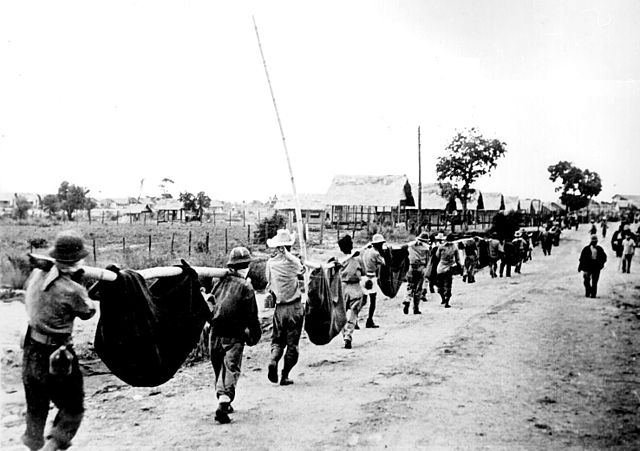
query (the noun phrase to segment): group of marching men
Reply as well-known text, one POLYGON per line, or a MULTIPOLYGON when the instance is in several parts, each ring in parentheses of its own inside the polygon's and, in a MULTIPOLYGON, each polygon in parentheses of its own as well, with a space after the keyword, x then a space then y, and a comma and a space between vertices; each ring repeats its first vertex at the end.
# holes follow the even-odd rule
MULTIPOLYGON (((26 430, 22 438, 27 448, 52 450, 68 448, 80 425, 84 412, 83 380, 72 344, 73 323, 76 317, 87 320, 97 312, 94 304, 81 282, 83 261, 88 254, 81 235, 71 229, 59 233, 49 254, 56 262, 49 270, 34 269, 26 282, 25 303, 29 325, 23 347, 23 380, 27 404, 26 430), (45 426, 51 401, 59 409, 51 428, 45 437, 45 426)), ((247 277, 252 258, 247 247, 237 247, 231 250, 227 263, 228 273, 217 281, 206 299, 211 310, 210 351, 218 403, 214 418, 221 424, 229 423, 245 345, 256 345, 262 335, 254 289, 247 277)), ((450 308, 452 277, 461 273, 464 281, 473 284, 481 252, 480 242, 485 239, 491 278, 500 276, 510 277, 512 265, 519 274, 522 263, 531 258, 531 238, 525 233, 517 233, 513 240, 499 240, 494 235, 487 239, 476 236, 456 241, 454 235, 422 233, 407 245, 410 267, 408 273, 408 295, 403 304, 403 312, 407 315, 413 302, 413 314, 420 314, 419 305, 426 297, 425 279, 432 293, 437 285, 443 307, 450 308)), ((296 236, 283 228, 266 242, 273 252, 266 265, 267 290, 275 301, 270 357, 267 369, 268 381, 281 386, 294 384, 289 375, 298 360, 298 348, 304 321, 304 307, 300 286, 305 274, 305 264, 290 251, 296 236)), ((374 317, 379 289, 377 279, 385 259, 381 256, 386 243, 382 234, 375 234, 369 244, 362 249, 354 250, 351 236, 345 235, 338 242, 340 253, 334 260, 339 269, 348 321, 343 330, 344 348, 351 349, 354 330, 358 328, 358 313, 369 304, 365 328, 377 328, 374 317)))

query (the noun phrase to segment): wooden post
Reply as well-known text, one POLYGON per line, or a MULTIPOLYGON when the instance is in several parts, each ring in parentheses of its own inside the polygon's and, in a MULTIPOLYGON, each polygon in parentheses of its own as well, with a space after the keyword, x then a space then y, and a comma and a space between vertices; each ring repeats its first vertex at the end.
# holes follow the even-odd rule
POLYGON ((246 225, 246 212, 243 208, 243 227, 247 226, 246 225))
POLYGON ((123 236, 122 242, 122 246, 123 256, 124 256, 126 252, 126 248, 125 237, 123 236))
POLYGON ((97 259, 96 246, 96 242, 95 237, 92 241, 93 253, 93 258, 94 264, 96 263, 97 259))
POLYGON ((229 228, 231 226, 232 214, 231 210, 229 213, 229 221, 228 219, 229 228))
POLYGON ((191 254, 191 250, 192 236, 192 232, 190 229, 188 237, 188 253, 189 257, 191 254))
POLYGON ((152 244, 152 238, 151 234, 149 234, 148 239, 148 251, 149 259, 151 259, 152 251, 151 252, 152 244))
POLYGON ((228 229, 225 229, 225 255, 228 254, 228 229))
POLYGON ((206 232, 206 253, 209 253, 210 249, 209 251, 209 232, 206 232))
POLYGON ((172 233, 171 244, 171 253, 173 256, 174 252, 174 246, 175 236, 175 232, 172 233))
POLYGON ((251 244, 251 229, 249 224, 247 227, 247 243, 248 245, 251 244))
POLYGON ((89 224, 93 223, 92 222, 91 214, 91 210, 88 210, 87 212, 88 216, 89 224))
POLYGON ((323 243, 323 235, 325 218, 325 214, 324 209, 321 214, 320 230, 320 234, 319 243, 321 246, 323 243))

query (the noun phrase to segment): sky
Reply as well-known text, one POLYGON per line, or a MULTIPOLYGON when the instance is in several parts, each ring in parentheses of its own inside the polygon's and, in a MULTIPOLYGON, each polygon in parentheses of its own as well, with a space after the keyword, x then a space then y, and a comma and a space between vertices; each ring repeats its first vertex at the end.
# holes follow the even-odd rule
POLYGON ((205 191, 211 198, 228 201, 261 200, 293 191, 287 159, 254 28, 256 21, 298 193, 326 193, 334 175, 407 175, 415 189, 418 181, 418 126, 420 130, 423 183, 436 182, 436 162, 457 132, 475 126, 485 136, 506 142, 507 152, 493 172, 476 181, 476 189, 550 201, 558 198, 546 168, 562 159, 600 174, 604 186, 598 200, 610 200, 615 193, 640 195, 640 1, 419 0, 187 2, 155 1, 1 2, 0 7, 0 135, 0 192, 55 193, 62 180, 88 188, 92 197, 159 196, 161 179, 171 178, 170 193, 205 191))

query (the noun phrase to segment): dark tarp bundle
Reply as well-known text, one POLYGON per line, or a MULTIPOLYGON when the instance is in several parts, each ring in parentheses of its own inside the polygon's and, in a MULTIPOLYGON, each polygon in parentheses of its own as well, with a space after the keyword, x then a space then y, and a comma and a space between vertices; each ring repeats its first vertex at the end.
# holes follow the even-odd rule
POLYGON ((329 269, 315 268, 311 271, 308 289, 308 299, 305 306, 305 330, 311 342, 317 345, 324 345, 330 342, 343 328, 347 320, 342 291, 342 286, 338 268, 334 267, 329 269))
POLYGON ((487 239, 480 239, 477 244, 478 250, 478 268, 483 268, 489 264, 489 247, 487 239))
POLYGON ((197 273, 187 265, 182 265, 183 273, 173 277, 160 278, 149 286, 141 275, 134 271, 127 270, 119 271, 115 282, 100 281, 90 292, 100 300, 101 312, 94 343, 96 352, 109 369, 120 379, 133 386, 157 386, 169 380, 174 375, 197 344, 205 322, 210 316, 210 312, 201 294, 197 273))
POLYGON ((391 248, 383 249, 382 256, 385 260, 385 264, 380 269, 380 273, 378 279, 378 284, 383 294, 390 298, 394 298, 405 278, 409 267, 408 250, 406 246, 399 248, 391 248))

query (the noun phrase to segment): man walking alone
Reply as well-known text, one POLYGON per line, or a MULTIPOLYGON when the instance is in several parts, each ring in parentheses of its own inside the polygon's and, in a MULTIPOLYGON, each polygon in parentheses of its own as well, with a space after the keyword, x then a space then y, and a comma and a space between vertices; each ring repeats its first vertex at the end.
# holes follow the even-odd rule
POLYGON ((597 235, 591 235, 591 236, 589 245, 583 248, 580 257, 578 270, 583 272, 585 295, 587 297, 595 298, 597 293, 597 286, 600 273, 607 259, 607 257, 602 247, 597 244, 598 242, 597 235))

